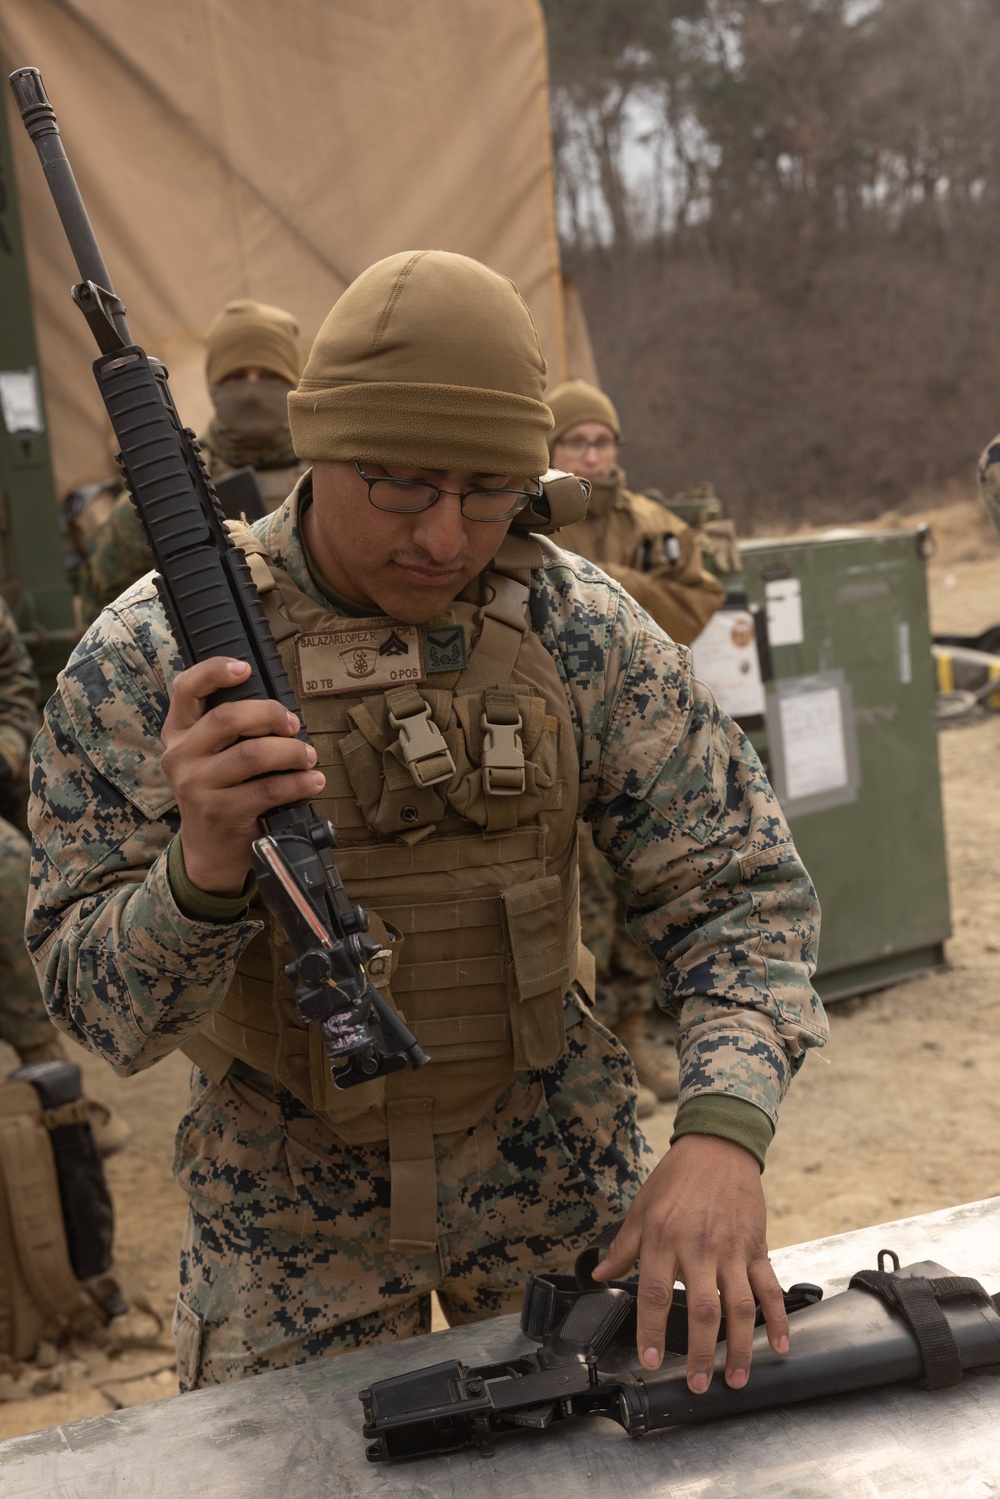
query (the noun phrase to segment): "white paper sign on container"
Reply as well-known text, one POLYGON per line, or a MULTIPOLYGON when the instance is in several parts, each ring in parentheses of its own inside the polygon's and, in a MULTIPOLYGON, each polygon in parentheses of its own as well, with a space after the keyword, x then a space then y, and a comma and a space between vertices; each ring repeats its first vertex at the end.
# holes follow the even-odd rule
POLYGON ((788 797, 793 801, 847 789, 849 782, 841 693, 836 686, 824 686, 778 699, 784 764, 785 782, 788 797))
POLYGON ((837 670, 780 680, 768 686, 766 718, 771 781, 786 816, 795 817, 856 801, 860 787, 860 765, 852 691, 843 671, 837 670))
POLYGON ((769 643, 772 647, 801 644, 804 638, 801 586, 799 578, 790 577, 771 581, 765 583, 765 594, 769 643))
POLYGON ((761 715, 765 708, 765 692, 761 675, 754 617, 750 610, 723 608, 715 614, 692 645, 692 660, 694 675, 709 687, 723 711, 737 721, 761 715))
POLYGON ((0 371, 0 414, 7 432, 12 435, 23 432, 36 433, 44 430, 38 384, 35 371, 31 369, 22 371, 0 371))

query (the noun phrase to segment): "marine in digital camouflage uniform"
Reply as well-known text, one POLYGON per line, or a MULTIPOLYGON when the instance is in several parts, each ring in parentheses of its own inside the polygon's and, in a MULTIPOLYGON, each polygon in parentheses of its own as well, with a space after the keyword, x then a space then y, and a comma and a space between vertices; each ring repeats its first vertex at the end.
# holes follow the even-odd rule
POLYGON ((587 516, 560 531, 560 546, 589 559, 618 581, 672 639, 689 646, 725 601, 725 591, 717 578, 704 569, 701 549, 695 531, 660 502, 628 490, 625 472, 617 464, 621 432, 617 411, 605 393, 579 378, 557 386, 547 397, 555 421, 547 442, 554 467, 575 473, 592 484, 587 516))
MULTIPOLYGON (((216 482, 247 466, 254 468, 265 506, 271 511, 281 504, 306 467, 294 454, 287 418, 286 395, 296 385, 301 369, 298 322, 284 310, 248 299, 228 303, 206 332, 206 377, 216 414, 199 440, 210 476, 216 482)), ((83 558, 77 577, 83 622, 89 625, 104 606, 152 567, 152 558, 135 509, 126 493, 120 494, 102 524, 89 528, 82 517, 76 521, 76 541, 83 558)))
MULTIPOLYGON (((818 926, 814 894, 752 747, 690 674, 689 660, 611 578, 547 540, 546 503, 526 498, 546 464, 545 369, 529 314, 511 283, 476 262, 443 252, 412 252, 377 263, 340 298, 320 332, 290 409, 296 446, 314 465, 288 502, 240 537, 287 660, 298 650, 300 701, 317 750, 295 738, 295 723, 277 703, 232 703, 206 711, 206 698, 244 672, 221 657, 183 671, 153 587, 143 579, 105 611, 74 652, 47 709, 32 768, 34 858, 29 943, 53 1019, 127 1075, 182 1046, 201 1058, 177 1141, 176 1174, 190 1201, 175 1328, 182 1387, 193 1388, 427 1329, 432 1289, 456 1323, 514 1309, 529 1270, 565 1270, 596 1231, 628 1212, 599 1275, 623 1275, 641 1254, 637 1345, 647 1367, 658 1364, 672 1281, 728 1312, 730 1384, 746 1380, 755 1292, 779 1352, 788 1328, 767 1254, 760 1170, 788 1082, 827 1027, 810 979, 818 926), (398 1071, 358 1104, 305 1064, 311 1034, 297 1021, 247 871, 259 813, 307 794, 339 825, 338 860, 352 896, 406 929, 395 973, 403 1013, 439 1056, 420 1072, 398 1071), (598 848, 633 885, 632 931, 662 965, 657 997, 678 1018, 683 1090, 671 1149, 656 1167, 634 1118, 634 1073, 624 1050, 590 1014, 574 981, 573 847, 578 814, 589 818, 598 848), (422 722, 429 743, 453 756, 451 780, 426 786, 388 729, 387 709, 422 722), (388 674, 419 627, 428 652, 420 689, 346 687, 383 658, 362 637, 390 645, 388 674), (488 746, 477 716, 497 726, 513 698, 523 710, 520 734, 494 732, 522 773, 514 801, 487 786, 488 746), (434 1128, 483 1077, 509 1078, 461 1128, 434 1128), (543 871, 559 835, 567 857, 520 899, 518 847, 543 871), (331 696, 307 654, 330 643, 331 696), (553 1048, 547 1064, 518 1066, 517 1048, 553 1048), (351 791, 357 765, 385 765, 364 790, 351 791), (565 958, 531 936, 536 920, 565 947, 565 958), (479 998, 500 987, 505 1012, 486 1014, 479 998), (475 959, 467 942, 485 933, 495 957, 475 959), (500 669, 514 636, 514 677, 500 669)), ((688 1364, 692 1390, 708 1387, 717 1331, 709 1318, 694 1330, 688 1364)))
POLYGON ((1000 531, 1000 434, 985 449, 979 459, 977 470, 977 477, 980 495, 990 518, 995 527, 1000 531))
MULTIPOLYGON (((0 815, 0 1038, 14 1048, 22 1062, 44 1059, 59 1050, 59 1038, 48 1017, 35 973, 24 944, 24 920, 29 880, 30 850, 26 838, 8 818, 0 815)), ((24 776, 31 740, 37 725, 37 684, 31 662, 7 603, 0 596, 0 796, 4 805, 24 776)))
MULTIPOLYGON (((0 815, 0 1038, 15 1050, 20 1066, 66 1058, 63 1040, 48 1016, 35 971, 25 947, 24 929, 30 870, 30 845, 18 827, 0 815)), ((31 740, 38 724, 37 681, 29 656, 9 607, 0 595, 0 809, 8 812, 8 798, 21 799, 31 740)), ((88 1099, 89 1121, 100 1153, 107 1156, 124 1147, 130 1137, 130 1129, 119 1115, 96 1099, 88 1099)))
MULTIPOLYGON (((559 385, 547 397, 555 421, 547 442, 554 466, 584 477, 592 486, 586 518, 560 530, 559 543, 565 549, 587 558, 619 581, 678 645, 690 645, 726 598, 724 587, 704 567, 696 532, 661 503, 628 490, 624 473, 617 463, 621 431, 617 410, 604 392, 578 378, 559 385)), ((633 1057, 640 1085, 639 1117, 653 1113, 657 1101, 677 1096, 677 1063, 665 1046, 670 1032, 660 1025, 656 1042, 650 1037, 647 1017, 654 1011, 657 967, 649 951, 638 946, 627 935, 628 882, 617 876, 595 847, 586 825, 581 831, 581 916, 584 940, 597 960, 595 1014, 616 1034, 633 1057)))

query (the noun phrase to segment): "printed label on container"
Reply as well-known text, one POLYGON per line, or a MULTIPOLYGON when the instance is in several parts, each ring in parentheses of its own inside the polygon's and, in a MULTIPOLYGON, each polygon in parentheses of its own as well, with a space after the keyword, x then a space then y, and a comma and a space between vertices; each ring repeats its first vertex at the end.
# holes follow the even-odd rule
POLYGON ((394 623, 382 626, 348 625, 326 631, 300 635, 296 642, 299 689, 303 697, 330 695, 420 683, 426 678, 420 629, 414 625, 394 623))
POLYGON ((802 644, 804 637, 801 581, 797 578, 786 578, 765 583, 766 610, 769 644, 773 647, 802 644))
POLYGON ((761 674, 754 618, 749 610, 722 608, 706 625, 692 646, 692 663, 695 676, 709 686, 722 710, 738 721, 762 714, 765 709, 765 692, 761 674))

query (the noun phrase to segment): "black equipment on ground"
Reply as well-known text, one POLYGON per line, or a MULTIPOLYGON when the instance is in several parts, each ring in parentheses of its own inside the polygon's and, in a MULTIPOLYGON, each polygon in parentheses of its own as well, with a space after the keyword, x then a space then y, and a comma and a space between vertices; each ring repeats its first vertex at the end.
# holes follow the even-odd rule
MULTIPOLYGON (((114 1226, 114 1213, 101 1159, 86 1117, 80 1066, 69 1061, 52 1060, 26 1065, 9 1074, 8 1081, 19 1080, 32 1084, 47 1119, 51 1119, 50 1136, 69 1257, 73 1272, 80 1281, 90 1281, 111 1269, 114 1226), (62 1113, 66 1116, 66 1123, 55 1123, 62 1113)), ((108 1315, 117 1315, 127 1309, 116 1287, 113 1308, 108 1308, 108 1315)))
MULTIPOLYGON (((228 536, 219 502, 192 430, 181 425, 162 366, 132 342, 123 305, 114 291, 77 186, 38 69, 22 67, 9 78, 25 126, 37 150, 82 280, 71 291, 103 352, 92 367, 120 448, 119 466, 150 545, 157 569, 156 586, 186 666, 221 654, 248 661, 252 671, 245 682, 215 694, 211 702, 271 698, 301 716, 243 553, 228 536)), ((274 808, 261 819, 266 834, 254 844, 253 862, 261 894, 282 925, 296 956, 285 970, 294 987, 299 1016, 319 1028, 336 1085, 345 1089, 410 1064, 418 1068, 429 1058, 369 977, 366 965, 382 948, 367 932, 368 915, 349 900, 332 857, 337 832, 307 801, 274 808)))
POLYGON ((111 1271, 114 1221, 112 1203, 90 1123, 92 1106, 82 1095, 80 1066, 67 1060, 51 1060, 22 1066, 0 1082, 0 1363, 5 1356, 16 1361, 33 1358, 42 1338, 57 1339, 68 1333, 92 1337, 128 1308, 111 1271))
POLYGON ((1000 625, 993 625, 988 627, 978 635, 944 634, 935 633, 932 637, 932 644, 938 645, 970 649, 994 655, 1000 654, 1000 625))
POLYGON ((444 1454, 473 1446, 490 1456, 495 1437, 520 1429, 542 1430, 573 1416, 602 1415, 616 1421, 632 1436, 679 1424, 694 1423, 902 1381, 920 1381, 930 1390, 956 1383, 967 1369, 1000 1367, 1000 1319, 996 1303, 975 1280, 957 1276, 930 1261, 902 1268, 891 1250, 879 1253, 879 1269, 855 1274, 847 1290, 826 1299, 815 1285, 794 1286, 784 1295, 791 1328, 791 1350, 783 1356, 771 1352, 763 1326, 754 1335, 750 1381, 740 1390, 729 1389, 724 1380, 726 1352, 722 1327, 713 1380, 705 1395, 692 1395, 686 1383, 686 1312, 681 1291, 669 1317, 666 1355, 659 1371, 641 1369, 636 1358, 636 1282, 596 1284, 589 1275, 597 1256, 589 1249, 577 1261, 577 1277, 533 1276, 526 1287, 521 1330, 539 1344, 538 1351, 474 1369, 453 1360, 378 1382, 360 1393, 369 1461, 444 1454))

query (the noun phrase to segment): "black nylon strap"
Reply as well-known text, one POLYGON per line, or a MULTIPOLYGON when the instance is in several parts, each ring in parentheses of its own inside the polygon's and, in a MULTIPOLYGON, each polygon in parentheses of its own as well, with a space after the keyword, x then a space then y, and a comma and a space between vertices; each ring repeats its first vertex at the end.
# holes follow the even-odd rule
MULTIPOLYGON (((593 1271, 620 1230, 624 1219, 608 1224, 597 1238, 577 1256, 573 1276, 555 1274, 530 1276, 525 1288, 520 1321, 522 1333, 535 1341, 542 1341, 569 1311, 581 1294, 607 1289, 625 1290, 635 1297, 638 1291, 637 1278, 599 1282, 593 1281, 593 1271)), ((666 1351, 674 1353, 686 1353, 688 1332, 686 1294, 682 1288, 675 1287, 666 1330, 666 1351)), ((822 1300, 823 1291, 820 1287, 807 1283, 798 1283, 782 1293, 786 1312, 791 1313, 822 1300)), ((717 1340, 725 1340, 726 1320, 722 1316, 717 1340)), ((764 1316, 758 1305, 755 1325, 761 1325, 764 1316)))
POLYGON ((931 1280, 924 1277, 901 1276, 881 1271, 860 1271, 850 1279, 849 1288, 860 1287, 877 1295, 889 1306, 899 1311, 906 1319, 914 1333, 923 1362, 925 1374, 924 1387, 930 1390, 946 1388, 961 1381, 963 1370, 960 1352, 940 1302, 960 1296, 973 1296, 979 1299, 989 1299, 983 1287, 972 1278, 951 1276, 931 1280))
MULTIPOLYGON (((553 1274, 543 1276, 531 1275, 525 1287, 520 1318, 521 1332, 536 1341, 541 1341, 567 1313, 583 1293, 575 1276, 553 1274)), ((594 1282, 590 1290, 595 1291, 606 1288, 629 1291, 634 1297, 638 1288, 637 1280, 615 1281, 600 1283, 594 1282)))
POLYGON ((617 1236, 624 1223, 624 1219, 614 1221, 606 1226, 590 1246, 579 1253, 575 1262, 574 1272, 577 1288, 584 1291, 590 1291, 612 1283, 606 1282, 595 1282, 591 1274, 603 1257, 602 1251, 606 1250, 617 1236))
POLYGON ((543 1276, 531 1275, 525 1287, 520 1316, 520 1327, 523 1334, 535 1341, 541 1341, 569 1309, 578 1292, 569 1277, 543 1276), (565 1287, 558 1285, 559 1280, 569 1282, 565 1287))

